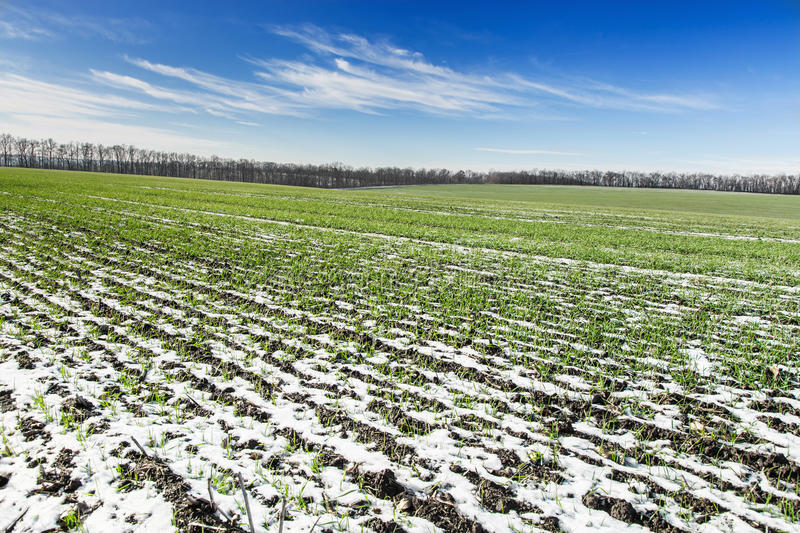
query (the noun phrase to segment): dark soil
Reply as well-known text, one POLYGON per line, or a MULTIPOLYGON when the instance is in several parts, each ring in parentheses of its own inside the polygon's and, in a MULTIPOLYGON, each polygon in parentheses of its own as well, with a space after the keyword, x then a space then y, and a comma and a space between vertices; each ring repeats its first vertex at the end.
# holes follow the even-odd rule
POLYGON ((531 479, 545 483, 552 482, 561 483, 565 481, 564 476, 559 472, 555 470, 551 467, 537 462, 528 462, 521 464, 512 477, 523 480, 531 479))
POLYGON ((74 467, 73 460, 77 453, 76 451, 66 449, 62 449, 49 469, 45 469, 40 466, 40 471, 38 481, 40 486, 32 492, 35 494, 41 494, 56 495, 75 492, 81 485, 80 479, 71 479, 71 473, 74 467))
POLYGON ((367 406, 368 410, 378 413, 386 417, 388 421, 398 427, 403 433, 411 435, 424 435, 430 432, 435 427, 431 425, 407 415, 400 407, 394 405, 390 405, 374 398, 367 406))
POLYGON ((45 427, 44 423, 38 421, 29 417, 23 419, 18 426, 25 440, 30 441, 40 437, 47 441, 50 439, 50 435, 44 431, 45 427))
POLYGON ((81 422, 92 416, 96 411, 94 405, 84 398, 77 396, 65 400, 62 404, 62 413, 67 413, 73 416, 76 421, 81 422))
POLYGON ((383 499, 392 499, 404 493, 406 489, 396 479, 394 471, 387 469, 376 473, 370 472, 366 472, 361 475, 362 484, 364 488, 377 497, 383 499))
POLYGON ((7 412, 15 409, 15 404, 11 396, 13 392, 10 390, 2 390, 0 393, 0 412, 7 412))
POLYGON ((33 359, 28 355, 23 353, 15 354, 15 358, 17 361, 19 369, 29 370, 34 368, 35 366, 33 359))
POLYGON ((485 528, 477 522, 463 516, 456 510, 453 498, 447 493, 438 491, 425 500, 415 499, 412 504, 413 515, 430 521, 438 527, 447 532, 460 533, 487 533, 485 528))
POLYGON ((384 521, 378 518, 373 518, 368 520, 365 525, 375 531, 375 533, 404 533, 407 531, 393 521, 384 521))
POLYGON ((537 525, 540 529, 551 532, 556 533, 561 532, 560 522, 558 518, 554 516, 548 516, 542 518, 537 525))
POLYGON ((132 460, 132 464, 122 465, 121 478, 138 485, 144 480, 151 481, 167 501, 173 504, 175 521, 179 530, 183 532, 194 533, 202 533, 210 529, 235 533, 243 533, 244 529, 237 525, 225 522, 218 516, 211 504, 207 500, 191 497, 188 492, 189 486, 182 477, 176 474, 166 465, 156 458, 132 451, 126 457, 132 460))
POLYGON ((525 512, 532 511, 533 507, 526 503, 518 500, 510 488, 499 484, 484 478, 475 472, 469 471, 462 474, 476 487, 479 500, 484 507, 491 511, 499 513, 506 513, 510 511, 525 512))
POLYGON ((349 463, 347 459, 343 456, 330 450, 324 449, 320 452, 319 458, 323 465, 342 469, 349 463))
POLYGON ((630 524, 637 524, 644 525, 652 531, 660 533, 679 533, 681 530, 671 525, 656 512, 646 513, 647 514, 640 513, 634 509, 630 502, 625 500, 604 495, 594 492, 590 492, 583 496, 582 501, 585 506, 592 509, 604 511, 614 518, 623 522, 630 524))

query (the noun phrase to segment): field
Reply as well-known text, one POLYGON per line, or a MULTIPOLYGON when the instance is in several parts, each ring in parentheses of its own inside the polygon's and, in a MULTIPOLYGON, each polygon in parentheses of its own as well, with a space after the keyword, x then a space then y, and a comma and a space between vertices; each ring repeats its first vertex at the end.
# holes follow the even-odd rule
POLYGON ((0 447, 0 527, 21 531, 250 531, 269 531, 486 532, 569 531, 800 531, 800 198, 705 192, 482 185, 336 191, 146 177, 0 169, 0 447))

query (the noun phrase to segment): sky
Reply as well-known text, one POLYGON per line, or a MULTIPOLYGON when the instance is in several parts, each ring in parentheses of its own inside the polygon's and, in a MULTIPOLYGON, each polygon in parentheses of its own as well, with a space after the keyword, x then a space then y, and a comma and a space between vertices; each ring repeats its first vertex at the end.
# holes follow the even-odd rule
POLYGON ((545 2, 281 1, 270 2, 82 1, 0 1, 0 131, 32 138, 132 144, 142 148, 283 162, 489 170, 510 170, 535 168, 694 171, 734 174, 800 172, 800 1, 545 2))

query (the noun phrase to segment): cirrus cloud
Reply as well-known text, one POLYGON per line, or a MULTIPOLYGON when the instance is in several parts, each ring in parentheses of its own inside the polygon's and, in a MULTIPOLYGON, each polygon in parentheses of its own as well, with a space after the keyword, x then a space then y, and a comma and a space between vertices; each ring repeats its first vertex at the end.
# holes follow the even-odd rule
POLYGON ((552 81, 532 80, 513 72, 487 73, 465 72, 432 63, 419 52, 398 47, 386 41, 371 41, 362 36, 348 33, 330 33, 316 26, 307 25, 298 27, 269 27, 271 33, 299 43, 307 52, 299 59, 244 57, 254 67, 252 80, 226 78, 192 67, 168 65, 141 58, 124 57, 127 62, 150 74, 182 82, 186 88, 168 88, 128 74, 91 70, 96 81, 176 104, 193 106, 196 111, 241 122, 254 114, 309 116, 320 109, 342 109, 375 115, 407 110, 442 116, 464 116, 489 119, 510 119, 540 116, 546 110, 581 107, 630 111, 668 113, 711 110, 719 107, 712 99, 694 94, 645 93, 609 84, 590 81, 557 83, 552 81))

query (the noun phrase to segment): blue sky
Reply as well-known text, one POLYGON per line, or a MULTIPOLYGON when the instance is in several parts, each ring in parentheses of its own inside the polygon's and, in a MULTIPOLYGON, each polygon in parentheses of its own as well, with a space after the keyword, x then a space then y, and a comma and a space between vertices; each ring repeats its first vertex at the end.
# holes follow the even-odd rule
POLYGON ((710 171, 727 173, 800 172, 800 1, 754 1, 510 3, 428 2, 149 2, 21 2, 0 0, 0 131, 37 138, 135 144, 140 147, 287 162, 340 162, 357 166, 400 166, 486 169, 573 168, 710 171))

